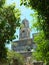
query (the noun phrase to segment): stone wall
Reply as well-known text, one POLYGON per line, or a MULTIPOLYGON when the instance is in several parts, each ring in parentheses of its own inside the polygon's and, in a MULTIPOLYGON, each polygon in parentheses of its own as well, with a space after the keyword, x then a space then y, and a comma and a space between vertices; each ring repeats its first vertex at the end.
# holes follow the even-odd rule
POLYGON ((43 65, 43 61, 35 61, 37 62, 33 62, 33 65, 43 65))
POLYGON ((24 39, 17 41, 13 42, 12 47, 13 50, 16 51, 24 51, 28 49, 29 47, 30 49, 34 47, 33 46, 34 43, 32 39, 25 39, 23 40, 24 39))

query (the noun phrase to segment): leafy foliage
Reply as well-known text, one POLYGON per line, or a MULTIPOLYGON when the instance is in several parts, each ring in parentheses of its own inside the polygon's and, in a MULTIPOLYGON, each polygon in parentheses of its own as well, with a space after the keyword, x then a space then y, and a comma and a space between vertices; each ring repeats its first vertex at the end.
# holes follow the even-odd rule
POLYGON ((20 12, 17 8, 16 10, 14 5, 5 6, 4 8, 3 3, 1 3, 1 2, 4 2, 6 0, 2 0, 0 1, 1 4, 2 4, 2 8, 0 5, 0 62, 2 58, 2 61, 5 57, 6 59, 7 53, 6 55, 7 51, 5 47, 6 42, 7 43, 9 43, 9 41, 12 41, 15 37, 14 36, 15 30, 16 32, 16 27, 20 26, 20 22, 19 24, 20 18, 20 12))
POLYGON ((36 34, 36 36, 34 36, 34 41, 37 45, 37 48, 35 53, 33 53, 35 59, 39 60, 43 60, 45 62, 49 61, 49 40, 47 40, 45 39, 43 31, 39 32, 41 33, 36 34))
POLYGON ((2 4, 3 6, 6 0, 0 0, 0 7, 2 7, 2 4))
POLYGON ((43 61, 48 63, 49 59, 49 39, 46 39, 45 36, 43 29, 42 30, 43 20, 41 16, 40 21, 39 23, 38 13, 36 11, 35 14, 32 15, 32 16, 36 17, 34 18, 38 20, 34 21, 33 26, 34 29, 35 27, 37 31, 38 29, 38 33, 34 34, 34 42, 35 42, 37 46, 36 51, 37 52, 33 53, 34 59, 39 60, 43 60, 43 61), (41 23, 40 24, 40 22, 41 22, 41 23))
POLYGON ((16 28, 16 26, 19 26, 21 24, 19 22, 20 18, 18 16, 18 12, 20 11, 16 10, 15 12, 14 7, 15 6, 8 6, 8 7, 1 9, 0 14, 0 32, 1 30, 0 34, 0 36, 1 34, 0 39, 6 41, 7 40, 12 40, 14 37, 13 36, 15 32, 16 28), (17 13, 17 17, 16 18, 15 13, 17 13), (2 35, 2 33, 3 33, 3 34, 2 35), (4 39, 2 39, 2 38, 3 38, 4 39))
POLYGON ((13 51, 8 51, 7 54, 8 64, 10 61, 11 64, 18 65, 24 65, 24 59, 22 55, 13 51))

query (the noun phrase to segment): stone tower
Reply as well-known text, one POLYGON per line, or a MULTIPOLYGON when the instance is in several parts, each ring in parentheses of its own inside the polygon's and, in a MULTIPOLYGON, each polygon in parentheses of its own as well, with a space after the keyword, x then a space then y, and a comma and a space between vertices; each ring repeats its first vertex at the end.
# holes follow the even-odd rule
POLYGON ((26 39, 30 38, 30 32, 29 27, 29 23, 27 19, 25 19, 22 21, 22 25, 19 33, 19 39, 26 39))
MULTIPOLYGON (((30 52, 33 47, 33 45, 34 43, 32 38, 30 38, 30 34, 29 21, 26 19, 24 19, 21 24, 22 24, 22 25, 19 30, 19 40, 13 41, 12 47, 12 51, 13 50, 24 55, 24 56, 28 56, 28 54, 27 54, 29 50, 30 52)), ((29 52, 29 54, 30 54, 30 53, 29 52)))

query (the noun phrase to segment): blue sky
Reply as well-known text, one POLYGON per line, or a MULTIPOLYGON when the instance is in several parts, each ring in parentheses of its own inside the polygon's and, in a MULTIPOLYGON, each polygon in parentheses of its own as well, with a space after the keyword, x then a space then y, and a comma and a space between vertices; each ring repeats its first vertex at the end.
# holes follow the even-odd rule
MULTIPOLYGON (((29 21, 29 26, 31 27, 32 22, 33 18, 33 17, 30 16, 31 12, 33 15, 34 11, 29 8, 26 8, 24 5, 20 6, 20 0, 7 0, 6 3, 8 5, 14 3, 15 3, 17 8, 20 9, 21 13, 21 17, 20 15, 21 21, 25 18, 29 21)), ((32 30, 30 34, 30 37, 32 37, 32 33, 36 32, 34 31, 36 30, 32 30)), ((19 30, 18 29, 15 31, 18 31, 14 34, 17 35, 19 36, 18 32, 19 34, 19 30)), ((9 45, 7 45, 8 48, 12 48, 11 47, 10 43, 9 45)), ((18 38, 20 37, 16 38, 16 40, 20 39, 18 38)))

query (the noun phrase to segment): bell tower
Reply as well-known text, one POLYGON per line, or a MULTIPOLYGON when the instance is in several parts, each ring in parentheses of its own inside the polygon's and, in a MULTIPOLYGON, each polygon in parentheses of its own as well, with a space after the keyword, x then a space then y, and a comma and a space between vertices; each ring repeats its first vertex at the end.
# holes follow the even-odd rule
POLYGON ((25 39, 28 38, 26 39, 30 38, 30 34, 29 23, 27 19, 24 19, 22 22, 22 23, 19 33, 19 39, 25 39))

